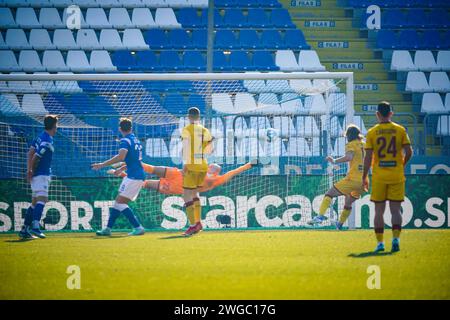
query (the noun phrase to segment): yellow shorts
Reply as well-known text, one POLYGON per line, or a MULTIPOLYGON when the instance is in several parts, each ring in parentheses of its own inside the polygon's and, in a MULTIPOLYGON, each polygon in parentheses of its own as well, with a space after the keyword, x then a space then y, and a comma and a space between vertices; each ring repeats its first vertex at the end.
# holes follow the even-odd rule
POLYGON ((354 198, 360 198, 361 195, 365 192, 363 186, 362 181, 358 181, 352 180, 345 178, 342 179, 333 185, 341 194, 345 195, 349 195, 353 197, 354 198))
POLYGON ((371 201, 376 202, 382 202, 387 200, 396 201, 404 201, 405 191, 405 182, 403 182, 392 184, 387 184, 382 182, 372 181, 371 201))
POLYGON ((206 172, 189 171, 189 170, 184 174, 183 179, 183 188, 186 189, 196 189, 202 186, 206 175, 206 172))

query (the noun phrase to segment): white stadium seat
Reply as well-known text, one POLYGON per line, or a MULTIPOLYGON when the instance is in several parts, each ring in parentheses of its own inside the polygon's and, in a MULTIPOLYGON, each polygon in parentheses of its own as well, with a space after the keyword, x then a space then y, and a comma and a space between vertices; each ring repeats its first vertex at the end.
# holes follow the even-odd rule
POLYGON ((129 50, 147 50, 149 47, 145 42, 144 38, 143 38, 141 30, 137 29, 125 29, 123 35, 123 46, 127 48, 129 50))
POLYGON ((30 34, 29 43, 32 48, 36 50, 47 50, 56 49, 56 47, 51 41, 48 31, 45 29, 31 29, 30 34))
POLYGON ((17 27, 10 8, 0 8, 0 26, 5 29, 9 28, 13 28, 17 27))
POLYGON ((0 95, 0 109, 3 114, 8 115, 23 115, 23 112, 20 105, 19 100, 18 100, 16 95, 14 94, 6 93, 8 94, 4 94, 0 95))
POLYGON ((318 94, 319 95, 315 95, 306 97, 304 104, 305 108, 308 109, 310 114, 324 114, 326 113, 328 108, 327 107, 326 103, 322 95, 318 94))
POLYGON ((409 51, 405 50, 396 50, 393 52, 390 69, 394 71, 413 71, 417 70, 417 68, 414 64, 410 54, 409 51))
POLYGON ((446 112, 450 112, 450 93, 447 93, 445 97, 445 109, 448 111, 446 112))
POLYGON ((118 0, 95 0, 98 5, 99 6, 103 8, 111 8, 120 6, 120 1, 118 0))
POLYGON ((3 38, 3 36, 0 32, 0 48, 1 50, 8 49, 8 47, 3 38))
POLYGON ((55 8, 41 8, 40 10, 39 17, 39 21, 43 28, 48 28, 52 29, 57 28, 62 28, 66 27, 65 23, 63 23, 57 9, 55 8))
MULTIPOLYGON (((343 129, 337 116, 332 116, 329 121, 330 121, 329 130, 330 128, 330 133, 331 137, 337 137, 342 136, 343 132, 343 129)), ((321 116, 322 125, 326 124, 325 125, 325 128, 327 128, 326 121, 326 115, 322 115, 324 116, 321 116)))
POLYGON ((35 50, 21 50, 19 56, 19 65, 23 71, 30 72, 44 71, 45 69, 43 66, 37 53, 35 50))
POLYGON ((293 79, 291 80, 290 81, 290 85, 293 90, 294 91, 300 94, 302 94, 306 92, 310 92, 312 89, 312 84, 311 80, 307 79, 293 79))
POLYGON ((336 156, 343 156, 345 153, 346 138, 344 137, 338 137, 340 138, 336 138, 333 149, 336 156))
POLYGON ((249 92, 254 93, 258 93, 267 92, 266 84, 264 80, 244 80, 243 83, 244 86, 249 92))
POLYGON ((437 126, 437 130, 436 134, 442 136, 450 136, 450 116, 448 115, 440 115, 438 121, 437 126))
MULTIPOLYGON (((31 81, 31 87, 33 88, 33 92, 38 93, 56 92, 56 88, 54 82, 52 81, 31 81)), ((49 72, 34 72, 34 74, 49 74, 49 72)))
MULTIPOLYGON (((55 8, 66 8, 71 5, 73 4, 72 0, 51 0, 52 4, 55 8)), ((91 0, 94 1, 96 0, 91 0)))
POLYGON ((9 72, 16 71, 20 70, 20 69, 13 51, 7 50, 1 50, 0 53, 0 72, 9 72))
POLYGON ((142 0, 142 1, 146 7, 157 8, 169 7, 166 0, 142 0))
POLYGON ((417 51, 416 50, 414 61, 415 66, 417 70, 424 71, 435 71, 440 70, 436 63, 432 53, 431 51, 421 50, 417 51))
POLYGON ((134 8, 132 12, 132 24, 133 24, 135 28, 144 29, 156 28, 156 24, 153 18, 151 11, 147 8, 134 8))
POLYGON ((281 112, 287 114, 297 114, 305 112, 302 101, 298 95, 290 93, 286 93, 282 95, 280 107, 281 107, 281 112))
POLYGON ((124 48, 122 42, 122 41, 117 30, 115 29, 102 29, 100 33, 100 45, 103 49, 108 50, 119 50, 124 48))
POLYGON ((406 83, 405 91, 418 92, 428 92, 432 91, 432 90, 428 84, 427 80, 424 73, 419 71, 411 71, 413 72, 408 72, 407 76, 406 83))
POLYGON ((446 72, 431 72, 429 82, 430 88, 435 92, 450 92, 450 82, 446 72))
POLYGON ((353 116, 353 123, 357 125, 361 130, 362 134, 364 134, 364 136, 367 132, 367 130, 364 122, 361 116, 353 116))
POLYGON ((286 80, 267 80, 266 83, 267 89, 269 92, 278 93, 288 93, 293 92, 292 88, 289 85, 288 81, 286 80))
POLYGON ((39 8, 50 7, 52 4, 50 0, 26 0, 26 1, 29 7, 30 6, 35 8, 39 8))
POLYGON ((172 8, 158 8, 156 9, 155 18, 155 22, 158 27, 161 28, 169 29, 174 28, 181 28, 181 24, 179 23, 178 22, 174 12, 172 8))
POLYGON ((91 52, 90 60, 90 64, 94 69, 94 71, 99 72, 107 72, 116 71, 117 69, 112 63, 110 56, 108 52, 104 50, 97 50, 91 52))
POLYGON ((298 62, 299 68, 303 71, 324 71, 327 69, 320 62, 319 58, 315 50, 301 50, 299 54, 298 62))
POLYGON ((163 139, 159 138, 150 138, 152 139, 147 139, 146 146, 146 154, 150 157, 169 157, 170 155, 166 144, 163 139))
POLYGON ((121 5, 125 8, 137 8, 145 6, 145 4, 140 0, 120 0, 121 5))
POLYGON ((48 111, 46 110, 40 94, 24 94, 22 101, 22 110, 26 113, 32 115, 44 115, 48 114, 48 111))
POLYGON ((74 37, 72 31, 68 29, 58 29, 54 31, 53 40, 53 44, 60 50, 70 50, 77 49, 79 48, 74 39, 74 37))
POLYGON ((18 8, 16 12, 16 22, 19 27, 26 28, 40 28, 41 26, 36 16, 35 11, 33 8, 18 8))
MULTIPOLYGON (((89 27, 89 26, 86 22, 83 13, 80 16, 80 24, 82 29, 90 28, 89 27)), ((70 21, 72 20, 68 21, 69 16, 68 18, 67 12, 68 8, 65 8, 63 12, 63 17, 62 21, 65 26, 67 23, 68 22, 72 22, 70 21)), ((95 16, 94 17, 95 19, 95 16)))
POLYGON ((239 92, 241 93, 236 93, 234 107, 235 112, 237 113, 241 113, 251 111, 255 112, 256 108, 256 103, 254 98, 252 94, 247 93, 243 92, 239 92))
POLYGON ((7 45, 9 49, 16 50, 28 49, 31 47, 28 42, 27 38, 23 29, 8 29, 6 32, 5 40, 7 45))
POLYGON ((291 117, 288 117, 284 116, 282 117, 274 117, 273 122, 273 128, 278 130, 280 133, 282 137, 286 137, 293 136, 296 134, 294 125, 291 117))
POLYGON ((439 93, 424 93, 422 99, 421 108, 421 112, 424 113, 444 113, 447 111, 446 110, 443 103, 439 93))
POLYGON ((225 93, 213 93, 211 98, 212 100, 212 107, 215 111, 220 113, 231 114, 235 113, 234 105, 229 94, 225 93))
POLYGON ((88 8, 86 12, 86 22, 89 26, 90 28, 97 29, 102 29, 111 28, 111 26, 106 16, 105 12, 103 8, 88 8))
POLYGON ((77 45, 80 49, 89 50, 101 49, 102 48, 98 41, 97 36, 94 30, 90 29, 81 29, 77 31, 76 39, 76 43, 77 45))
POLYGON ((306 140, 304 138, 300 137, 291 137, 288 142, 287 153, 288 156, 311 156, 311 151, 306 140))
POLYGON ((125 8, 112 8, 109 13, 109 22, 113 28, 123 29, 128 28, 132 28, 134 27, 127 11, 125 8))
POLYGON ((276 50, 275 61, 276 65, 280 68, 281 71, 300 71, 301 69, 298 64, 294 54, 292 50, 278 50, 277 52, 276 50))
POLYGON ((175 8, 189 7, 191 5, 188 2, 188 0, 166 0, 168 7, 175 8))
POLYGON ((53 72, 64 71, 68 70, 68 68, 65 63, 62 55, 60 51, 58 50, 48 50, 43 53, 43 65, 48 72, 53 72))
POLYGON ((207 8, 208 6, 208 0, 187 0, 190 6, 196 8, 207 8))
MULTIPOLYGON (((55 87, 58 93, 78 93, 82 92, 82 90, 79 86, 77 81, 55 81, 55 87)), ((71 72, 58 72, 58 74, 74 74, 71 72)))
POLYGON ((281 108, 276 94, 274 93, 263 93, 259 95, 257 106, 258 107, 257 111, 262 113, 265 114, 280 114, 281 112, 281 108))
MULTIPOLYGON (((30 82, 31 81, 9 81, 8 84, 9 89, 10 87, 10 91, 12 91, 16 93, 32 93, 34 88, 32 86, 30 82)), ((25 74, 25 72, 14 72, 10 74, 25 74)))
POLYGON ((327 101, 330 106, 331 113, 334 114, 340 114, 344 115, 345 114, 347 109, 346 94, 342 93, 339 93, 333 92, 329 94, 328 99, 327 101))
POLYGON ((88 72, 93 70, 89 63, 85 53, 83 50, 71 50, 73 51, 68 51, 66 61, 67 66, 71 71, 76 72, 88 72))
POLYGON ((441 71, 450 71, 450 51, 439 51, 437 57, 437 64, 441 71))
POLYGON ((315 136, 319 136, 320 132, 317 126, 317 124, 314 118, 315 117, 308 116, 306 117, 297 117, 296 124, 297 129, 297 133, 299 136, 310 137, 315 136))

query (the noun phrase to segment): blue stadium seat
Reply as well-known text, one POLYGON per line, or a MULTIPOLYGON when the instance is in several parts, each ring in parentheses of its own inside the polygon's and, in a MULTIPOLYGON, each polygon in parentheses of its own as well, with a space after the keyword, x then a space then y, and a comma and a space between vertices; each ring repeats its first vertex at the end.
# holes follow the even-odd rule
POLYGON ((241 9, 226 9, 225 12, 223 19, 223 23, 222 26, 230 28, 231 27, 236 28, 241 28, 247 25, 247 20, 243 13, 241 9))
POLYGON ((420 38, 419 41, 419 48, 424 49, 439 49, 443 48, 440 37, 439 31, 437 30, 425 30, 423 34, 420 42, 420 38))
POLYGON ((207 45, 207 30, 203 29, 198 29, 200 30, 193 30, 192 35, 192 47, 196 49, 206 49, 207 45))
POLYGON ((416 30, 404 30, 400 33, 399 37, 399 41, 398 48, 403 49, 419 49, 424 47, 420 45, 420 41, 416 30))
POLYGON ((237 4, 239 0, 215 0, 214 3, 215 7, 224 7, 226 8, 233 7, 237 6, 237 4))
POLYGON ((92 111, 92 105, 88 95, 84 93, 76 93, 78 94, 73 94, 68 96, 65 100, 64 104, 71 113, 76 114, 83 114, 91 113, 92 111))
POLYGON ((184 67, 180 59, 179 55, 177 51, 162 51, 160 54, 160 65, 162 70, 173 71, 178 70, 182 70, 185 68, 184 67))
POLYGON ((285 34, 284 39, 285 48, 293 50, 296 49, 310 49, 310 47, 306 42, 306 40, 303 33, 300 29, 294 29, 292 30, 286 30, 285 34))
POLYGON ((201 27, 205 27, 205 23, 203 22, 202 21, 202 17, 198 15, 197 10, 196 8, 181 8, 178 12, 178 22, 182 24, 183 27, 197 28, 201 27))
POLYGON ((145 71, 156 71, 161 69, 159 63, 158 65, 156 54, 152 51, 138 51, 136 55, 137 61, 137 67, 142 70, 145 71))
POLYGON ((264 30, 262 33, 261 39, 262 47, 268 49, 280 49, 284 48, 284 43, 278 30, 264 30))
POLYGON ((184 67, 186 70, 201 71, 205 71, 206 69, 206 63, 205 59, 199 51, 186 51, 184 54, 184 59, 183 57, 184 63, 184 67))
POLYGON ((164 30, 158 29, 150 29, 152 30, 145 31, 144 36, 145 41, 149 46, 150 49, 162 49, 170 47, 169 44, 167 37, 164 30))
POLYGON ((215 42, 214 46, 215 48, 224 49, 232 49, 237 47, 238 45, 236 38, 232 30, 219 30, 216 32, 215 39, 214 43, 215 42))
POLYGON ((406 27, 411 28, 424 28, 428 25, 428 21, 426 16, 424 10, 420 9, 410 9, 412 10, 408 10, 406 22, 406 27))
POLYGON ((264 28, 272 26, 272 24, 269 19, 269 18, 264 9, 260 9, 258 8, 256 9, 252 9, 248 11, 247 22, 247 27, 253 27, 264 28))
POLYGON ((186 102, 184 98, 181 94, 177 93, 173 93, 171 94, 167 94, 162 105, 165 109, 171 113, 176 114, 185 114, 187 109, 187 105, 186 102))
POLYGON ((407 24, 407 20, 406 17, 402 11, 403 10, 397 9, 390 9, 382 12, 381 17, 381 24, 382 28, 402 28, 407 24))
POLYGON ((236 71, 241 71, 246 70, 244 71, 252 70, 254 69, 253 65, 250 61, 246 51, 232 51, 230 55, 230 60, 231 70, 236 71))
POLYGON ((247 5, 249 7, 261 7, 276 8, 280 8, 281 6, 281 4, 276 0, 246 0, 243 5, 247 5))
POLYGON ((432 10, 428 15, 427 19, 427 23, 428 27, 433 28, 446 28, 450 27, 450 17, 447 11, 441 10, 432 10))
POLYGON ((202 113, 205 111, 206 107, 205 99, 200 95, 198 94, 190 94, 188 100, 187 104, 188 108, 196 106, 202 113))
POLYGON ((253 65, 256 70, 266 70, 268 71, 279 70, 279 67, 276 66, 272 54, 268 51, 255 51, 253 55, 253 65))
POLYGON ((115 65, 119 71, 130 71, 135 70, 138 68, 136 62, 136 60, 130 51, 117 51, 112 54, 112 61, 113 65, 115 65))
POLYGON ((274 26, 281 28, 295 28, 295 24, 293 24, 289 13, 286 9, 282 8, 276 8, 278 9, 273 9, 271 13, 271 21, 274 26))
POLYGON ((186 30, 182 29, 175 29, 170 32, 169 37, 169 42, 171 47, 177 49, 181 49, 192 48, 192 41, 188 34, 186 30))
POLYGON ((214 51, 213 58, 213 67, 215 71, 229 71, 231 68, 229 63, 225 55, 222 51, 214 51))
POLYGON ((441 43, 443 48, 450 49, 450 30, 448 30, 442 35, 441 39, 441 43))
POLYGON ((376 45, 378 48, 387 49, 393 49, 398 48, 397 37, 394 31, 390 30, 386 30, 382 29, 383 30, 379 30, 377 34, 376 45))
POLYGON ((260 48, 261 46, 261 42, 255 30, 241 30, 239 35, 239 39, 240 47, 244 49, 253 49, 260 48))

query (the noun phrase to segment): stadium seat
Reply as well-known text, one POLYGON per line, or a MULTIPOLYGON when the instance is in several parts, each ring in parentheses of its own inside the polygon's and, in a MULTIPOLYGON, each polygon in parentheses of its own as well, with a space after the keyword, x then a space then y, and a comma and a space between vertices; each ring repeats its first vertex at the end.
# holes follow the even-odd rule
POLYGON ((328 98, 327 102, 331 111, 331 114, 336 115, 345 115, 347 109, 346 94, 344 93, 335 92, 331 92, 328 97, 328 98))
POLYGON ((239 36, 239 43, 241 48, 244 49, 254 49, 259 48, 261 47, 261 43, 259 38, 255 30, 241 30, 239 36))
POLYGON ((135 28, 142 29, 147 29, 156 28, 156 24, 153 18, 151 11, 147 8, 133 8, 131 22, 132 20, 132 24, 135 28))
POLYGON ((178 20, 180 24, 184 27, 190 28, 194 28, 205 27, 204 23, 202 21, 202 17, 198 15, 197 10, 196 8, 181 8, 178 12, 178 20))
POLYGON ((31 47, 29 43, 28 42, 27 38, 23 29, 8 29, 6 32, 5 41, 9 49, 16 50, 28 49, 31 47))
MULTIPOLYGON (((198 107, 201 112, 203 113, 204 112, 206 108, 206 104, 205 100, 202 95, 198 94, 191 94, 188 96, 187 105, 188 108, 194 106, 198 107)), ((214 127, 219 130, 219 126, 217 125, 217 121, 215 121, 212 123, 216 125, 214 127)))
POLYGON ((39 21, 43 28, 55 29, 56 28, 64 28, 65 26, 62 21, 60 16, 56 8, 45 8, 45 7, 40 9, 39 17, 39 21))
POLYGON ((354 115, 353 118, 353 123, 357 125, 361 130, 362 134, 366 135, 367 134, 367 130, 364 122, 361 116, 358 116, 354 115))
POLYGON ((102 47, 99 42, 97 38, 97 36, 94 30, 90 29, 81 29, 77 31, 76 40, 77 47, 84 50, 90 50, 101 49, 102 47))
MULTIPOLYGON (((31 81, 31 86, 34 93, 49 93, 56 92, 56 89, 55 85, 53 81, 31 81)), ((49 74, 49 72, 34 72, 34 74, 49 74)))
POLYGON ((328 108, 327 107, 326 103, 322 95, 312 95, 314 96, 309 96, 305 98, 304 105, 306 109, 308 109, 310 114, 324 114, 326 113, 328 108))
POLYGON ((444 103, 445 109, 448 111, 446 112, 450 112, 450 93, 447 93, 445 97, 445 105, 444 103))
POLYGON ((134 26, 126 9, 124 8, 111 8, 109 14, 109 22, 113 28, 124 29, 129 28, 133 28, 134 26))
POLYGON ((178 53, 179 52, 173 51, 162 51, 160 55, 160 62, 161 68, 162 68, 168 71, 179 70, 180 70, 184 69, 178 53))
POLYGON ((71 50, 73 51, 68 51, 66 61, 67 67, 73 72, 88 72, 93 70, 89 63, 85 53, 83 50, 71 50))
POLYGON ((254 51, 253 56, 253 65, 256 70, 263 70, 272 71, 279 70, 279 67, 275 65, 273 57, 270 51, 254 51))
POLYGON ((119 1, 120 0, 95 0, 98 6, 99 6, 103 8, 111 8, 115 7, 120 6, 119 1))
POLYGON ((436 134, 440 136, 450 136, 450 116, 442 115, 440 117, 439 115, 438 121, 436 134))
POLYGON ((390 69, 394 71, 413 71, 417 70, 417 68, 414 64, 410 54, 409 51, 405 50, 395 50, 393 52, 390 69))
POLYGON ((8 49, 8 47, 3 38, 3 36, 0 32, 0 49, 3 50, 8 49))
POLYGON ((261 45, 263 48, 270 49, 284 49, 285 47, 283 43, 283 41, 280 34, 278 30, 265 30, 262 32, 261 41, 261 45))
POLYGON ((100 47, 106 50, 119 50, 123 49, 123 45, 121 39, 117 30, 115 29, 104 29, 100 31, 100 42, 99 40, 100 47))
POLYGON ((382 12, 381 17, 381 24, 382 28, 390 29, 393 28, 402 28, 406 26, 407 25, 407 21, 406 17, 400 9, 390 9, 382 12))
MULTIPOLYGON (((276 94, 274 93, 261 93, 258 98, 257 106, 258 108, 258 112, 268 115, 279 114, 281 114, 281 108, 276 94)), ((253 128, 252 125, 251 128, 253 128)))
POLYGON ((168 48, 169 46, 168 40, 165 31, 160 29, 153 29, 151 30, 145 31, 144 36, 145 41, 149 46, 149 48, 154 49, 161 49, 168 48))
POLYGON ((156 25, 160 28, 164 28, 168 29, 175 28, 181 28, 181 24, 177 21, 175 14, 172 8, 157 8, 156 10, 155 17, 155 21, 156 25))
POLYGON ((311 151, 307 142, 304 138, 300 137, 291 137, 288 142, 287 153, 288 156, 311 156, 311 151))
POLYGON ((192 33, 192 47, 196 49, 205 49, 207 46, 207 31, 204 29, 200 29, 198 30, 193 30, 192 33))
MULTIPOLYGON (((337 116, 331 116, 329 120, 329 130, 330 136, 331 138, 342 137, 343 130, 341 125, 337 116)), ((322 115, 321 118, 322 126, 326 125, 326 121, 327 117, 326 115, 322 115)))
POLYGON ((404 30, 400 32, 398 48, 405 49, 416 49, 427 48, 421 42, 419 38, 416 30, 404 30))
POLYGON ((286 30, 284 38, 284 47, 292 50, 297 49, 310 49, 310 47, 306 42, 305 38, 301 30, 299 29, 295 29, 291 30, 286 30))
POLYGON ((270 20, 272 24, 273 25, 278 28, 295 28, 295 24, 293 24, 289 13, 286 9, 282 8, 277 8, 279 9, 273 9, 271 12, 271 20, 270 20))
POLYGON ((446 47, 442 45, 440 37, 439 31, 435 30, 425 30, 421 38, 421 42, 419 46, 419 48, 428 49, 438 49, 446 47))
POLYGON ((437 66, 443 71, 450 71, 450 51, 439 51, 437 55, 437 66))
POLYGON ((112 54, 112 61, 113 65, 117 67, 117 69, 123 71, 136 70, 137 66, 136 65, 136 60, 130 51, 117 51, 112 54))
POLYGON ((302 94, 306 92, 310 92, 312 89, 312 84, 311 80, 307 79, 294 79, 290 80, 290 87, 296 92, 300 94, 302 94))
POLYGON ((230 55, 230 60, 231 70, 235 71, 250 70, 254 70, 253 65, 250 61, 246 51, 232 51, 230 55))
POLYGON ((32 8, 24 8, 22 7, 17 9, 16 14, 16 18, 15 20, 18 26, 22 28, 30 29, 35 28, 40 28, 42 27, 38 20, 34 9, 32 8))
POLYGON ((159 70, 160 66, 157 60, 155 53, 152 51, 141 51, 136 53, 136 66, 138 69, 142 69, 145 71, 152 71, 159 70))
POLYGON ((68 69, 61 53, 59 50, 45 50, 43 54, 42 64, 48 72, 52 72, 67 71, 68 69))
POLYGON ((418 71, 435 71, 440 70, 435 61, 433 55, 431 51, 416 51, 414 60, 414 64, 418 71))
POLYGON ((423 9, 413 9, 407 11, 407 14, 405 26, 408 28, 423 28, 427 27, 427 18, 423 9))
POLYGON ((407 73, 406 85, 405 89, 406 91, 419 92, 428 92, 432 91, 428 83, 424 73, 419 71, 412 71, 407 73))
POLYGON ((292 93, 293 91, 289 84, 287 80, 270 80, 270 79, 266 81, 266 90, 268 90, 268 92, 277 93, 277 94, 282 93, 292 93))
POLYGON ((45 107, 41 97, 40 94, 24 94, 22 100, 22 110, 26 113, 30 114, 31 115, 43 115, 41 116, 48 114, 48 112, 45 107))
POLYGON ((125 29, 123 35, 123 39, 122 39, 124 47, 125 47, 129 50, 145 50, 149 49, 149 47, 145 42, 141 32, 139 29, 125 29))
POLYGON ((90 28, 95 29, 104 29, 111 28, 111 25, 108 20, 104 10, 103 8, 88 8, 86 12, 86 23, 90 28))
POLYGON ((282 96, 280 105, 282 113, 295 115, 304 112, 303 108, 304 109, 302 100, 301 100, 299 95, 291 93, 284 93, 282 96))
POLYGON ((214 43, 215 41, 214 48, 219 49, 232 49, 238 47, 238 44, 235 36, 233 31, 229 30, 218 30, 216 33, 214 43))
POLYGON ((187 31, 183 29, 173 29, 175 30, 170 31, 169 37, 169 41, 170 47, 177 49, 183 49, 192 48, 192 41, 187 31))
POLYGON ((223 7, 225 8, 232 7, 236 6, 236 0, 215 0, 214 4, 215 4, 216 7, 223 7))
POLYGON ((439 93, 424 93, 422 97, 421 110, 422 113, 445 113, 447 112, 442 101, 441 97, 439 93))
POLYGON ((227 28, 241 28, 247 25, 247 20, 243 14, 242 10, 240 9, 227 9, 224 14, 221 26, 223 26, 227 28))
POLYGON ((319 58, 315 50, 303 50, 299 52, 298 64, 299 68, 303 71, 324 71, 327 69, 322 65, 321 64, 319 58))
POLYGON ((70 50, 77 49, 79 48, 74 39, 72 31, 68 29, 58 29, 54 31, 53 39, 53 43, 56 47, 57 49, 62 50, 70 50))
POLYGON ((247 93, 243 92, 239 92, 235 94, 234 112, 239 113, 241 113, 255 111, 257 107, 256 102, 252 94, 247 93))
MULTIPOLYGON (((80 22, 81 28, 89 28, 89 26, 86 21, 84 17, 83 12, 80 17, 80 22)), ((69 22, 70 20, 68 21, 69 17, 67 13, 68 8, 66 6, 65 9, 63 11, 63 16, 62 20, 64 24, 65 23, 69 22)))
POLYGON ((187 104, 184 98, 181 94, 177 93, 173 93, 171 94, 167 94, 165 97, 164 102, 162 106, 171 113, 185 114, 187 109, 187 104))
POLYGON ((10 8, 0 8, 0 24, 1 28, 6 29, 11 28, 15 28, 17 27, 16 23, 14 19, 10 8))
POLYGON ((47 30, 45 29, 32 29, 30 32, 29 40, 30 44, 31 47, 36 50, 47 50, 56 49, 56 46, 51 42, 49 34, 47 30))
POLYGON ((398 44, 398 40, 396 35, 394 31, 381 29, 377 31, 376 45, 378 48, 387 49, 395 49, 399 47, 398 44))
POLYGON ((343 156, 345 153, 345 146, 346 142, 345 137, 340 137, 335 140, 333 151, 334 155, 339 156, 343 156))
POLYGON ((292 50, 278 50, 277 52, 276 50, 275 61, 276 65, 280 68, 281 71, 301 71, 301 69, 298 64, 294 54, 292 50))
POLYGON ((195 8, 207 8, 208 6, 208 0, 188 0, 189 5, 195 8))
POLYGON ((450 18, 448 12, 447 12, 443 10, 433 10, 428 13, 427 23, 428 27, 435 28, 446 28, 450 27, 450 18))
POLYGON ((450 92, 450 82, 446 72, 431 72, 429 81, 429 85, 431 89, 435 92, 450 92))
POLYGON ((258 93, 267 92, 266 84, 264 80, 244 80, 243 83, 244 87, 246 88, 248 92, 254 93, 258 93))
POLYGON ((227 93, 214 93, 211 95, 211 99, 212 109, 216 111, 217 112, 225 114, 231 114, 235 113, 235 111, 233 103, 231 99, 231 96, 227 93))
POLYGON ((188 70, 203 71, 207 70, 206 69, 206 62, 204 58, 200 52, 198 51, 185 51, 184 54, 184 60, 183 58, 184 64, 184 68, 188 70))
POLYGON ((104 50, 95 50, 91 52, 90 60, 90 64, 92 68, 93 67, 95 72, 109 72, 116 71, 117 69, 112 63, 110 56, 108 52, 104 50))
POLYGON ((21 51, 20 52, 18 62, 21 69, 26 72, 32 72, 45 71, 45 68, 44 68, 36 51, 34 50, 23 50, 21 51))
MULTIPOLYGON (((30 81, 9 81, 8 84, 9 90, 14 90, 12 91, 18 94, 27 93, 33 93, 33 88, 30 83, 30 81)), ((10 74, 25 74, 25 72, 13 72, 10 74)))
POLYGON ((257 28, 262 28, 271 27, 272 23, 270 22, 269 18, 264 9, 256 8, 258 9, 252 9, 248 11, 246 26, 248 27, 257 28))
POLYGON ((143 7, 147 4, 141 0, 120 0, 120 4, 121 3, 123 7, 128 8, 138 8, 143 7))

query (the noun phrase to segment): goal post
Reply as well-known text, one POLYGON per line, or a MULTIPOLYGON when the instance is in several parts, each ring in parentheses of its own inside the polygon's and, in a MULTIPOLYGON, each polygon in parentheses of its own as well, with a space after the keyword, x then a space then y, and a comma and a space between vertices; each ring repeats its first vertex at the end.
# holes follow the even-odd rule
MULTIPOLYGON (((180 130, 186 123, 186 109, 196 105, 208 119, 203 118, 215 138, 212 152, 208 160, 221 166, 221 180, 210 176, 210 187, 201 194, 202 220, 208 229, 290 228, 305 228, 307 220, 317 213, 322 197, 332 183, 346 175, 347 165, 329 166, 324 159, 328 154, 343 155, 345 140, 342 134, 347 125, 354 122, 353 73, 349 72, 279 72, 265 73, 244 73, 174 73, 160 74, 132 73, 96 74, 0 74, 0 143, 2 147, 0 177, 1 201, 9 205, 5 211, 10 220, 9 229, 5 223, 2 231, 12 231, 20 228, 24 211, 30 201, 31 191, 25 180, 26 156, 30 141, 42 131, 43 117, 47 114, 59 115, 59 128, 55 140, 52 180, 49 193, 49 201, 44 212, 43 223, 48 230, 90 230, 104 226, 121 180, 104 170, 97 172, 90 170, 90 164, 108 159, 118 152, 118 118, 126 116, 133 120, 135 132, 144 147, 144 162, 157 166, 181 168, 180 130)), ((149 175, 151 188, 142 190, 138 198, 132 205, 146 228, 152 230, 176 230, 184 228, 187 222, 180 194, 161 194, 161 177, 149 175)), ((338 198, 330 209, 330 216, 336 218, 343 206, 343 199, 338 198)), ((348 220, 349 229, 355 227, 355 218, 353 213, 348 220)), ((117 222, 119 228, 128 227, 124 219, 117 222)))

